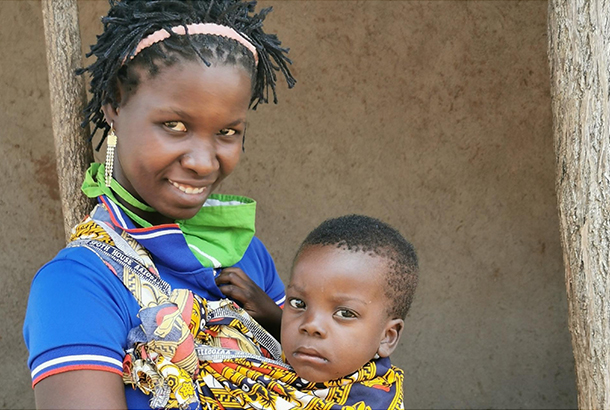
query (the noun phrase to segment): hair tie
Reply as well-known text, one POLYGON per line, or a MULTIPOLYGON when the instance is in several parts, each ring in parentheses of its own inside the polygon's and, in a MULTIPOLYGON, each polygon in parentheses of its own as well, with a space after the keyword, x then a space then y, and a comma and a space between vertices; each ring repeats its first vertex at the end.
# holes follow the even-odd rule
MULTIPOLYGON (((186 35, 187 31, 189 35, 200 34, 208 34, 227 37, 237 41, 248 49, 254 56, 255 65, 258 65, 258 54, 256 48, 244 34, 238 32, 230 27, 213 23, 198 23, 192 24, 176 26, 171 29, 174 34, 181 35, 186 35)), ((160 29, 145 37, 139 42, 133 54, 130 58, 131 60, 144 49, 154 44, 162 41, 172 36, 166 29, 160 29)), ((123 65, 127 59, 127 56, 123 62, 123 65)))

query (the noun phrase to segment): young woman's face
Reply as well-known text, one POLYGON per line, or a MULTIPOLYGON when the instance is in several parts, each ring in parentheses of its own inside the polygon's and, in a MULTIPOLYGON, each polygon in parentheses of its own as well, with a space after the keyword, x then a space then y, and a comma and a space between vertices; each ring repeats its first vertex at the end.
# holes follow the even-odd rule
POLYGON ((119 109, 114 109, 109 105, 104 107, 107 121, 113 124, 118 139, 114 165, 114 178, 135 197, 155 209, 159 215, 139 215, 145 218, 154 219, 154 223, 171 222, 177 219, 188 219, 195 215, 220 182, 232 172, 239 161, 242 141, 251 94, 251 81, 246 71, 239 67, 220 65, 205 66, 201 61, 190 62, 186 61, 165 68, 153 78, 144 73, 140 73, 140 83, 135 92, 119 104, 119 109))
POLYGON ((397 342, 402 326, 402 319, 390 319, 386 310, 389 299, 384 295, 386 259, 361 252, 354 252, 332 246, 314 245, 302 250, 295 262, 290 283, 286 290, 286 302, 282 318, 281 341, 285 356, 300 377, 312 382, 322 382, 344 377, 356 371, 375 356, 378 351, 381 356, 388 356, 397 342))

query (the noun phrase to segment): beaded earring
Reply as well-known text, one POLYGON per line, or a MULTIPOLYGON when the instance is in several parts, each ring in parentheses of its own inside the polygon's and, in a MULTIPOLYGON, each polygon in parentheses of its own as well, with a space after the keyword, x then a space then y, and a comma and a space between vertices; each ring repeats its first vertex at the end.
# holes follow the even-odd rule
POLYGON ((111 123, 111 127, 110 131, 107 136, 107 146, 105 164, 105 183, 106 187, 110 187, 112 179, 113 172, 114 156, 115 148, 117 144, 117 137, 114 130, 113 123, 111 123))

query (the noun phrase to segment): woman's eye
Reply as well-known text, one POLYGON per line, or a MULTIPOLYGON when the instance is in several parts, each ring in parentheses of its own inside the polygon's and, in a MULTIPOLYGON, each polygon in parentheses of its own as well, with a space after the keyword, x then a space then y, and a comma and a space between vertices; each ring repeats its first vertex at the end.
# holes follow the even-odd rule
POLYGON ((164 126, 168 128, 173 131, 180 132, 185 132, 187 131, 186 127, 183 122, 177 121, 169 121, 164 123, 164 126))
POLYGON ((233 129, 227 128, 226 128, 219 131, 219 134, 225 136, 232 136, 238 133, 237 132, 237 131, 233 129))
POLYGON ((358 315, 354 312, 348 309, 341 309, 336 312, 336 315, 342 318, 356 318, 357 316, 358 315))
POLYGON ((296 298, 292 298, 289 302, 290 306, 296 309, 303 309, 306 307, 305 303, 301 300, 296 298))

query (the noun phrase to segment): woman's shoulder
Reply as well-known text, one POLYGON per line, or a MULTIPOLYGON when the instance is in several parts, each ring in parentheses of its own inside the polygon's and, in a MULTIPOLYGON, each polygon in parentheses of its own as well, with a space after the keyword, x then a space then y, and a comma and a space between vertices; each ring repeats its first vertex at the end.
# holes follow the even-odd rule
POLYGON ((66 247, 58 252, 56 256, 40 268, 34 277, 33 284, 39 281, 53 278, 58 279, 60 278, 69 279, 72 283, 80 277, 93 278, 97 277, 106 279, 109 275, 113 275, 100 258, 92 251, 84 247, 66 247))
POLYGON ((69 246, 60 250, 55 257, 45 264, 41 269, 41 270, 48 265, 59 263, 65 263, 70 261, 76 263, 84 264, 93 268, 97 268, 104 266, 103 263, 95 253, 87 248, 80 246, 69 246), (94 266, 91 266, 92 262, 94 266))
POLYGON ((126 318, 137 312, 138 306, 137 302, 117 276, 110 270, 96 253, 84 247, 68 247, 61 250, 55 257, 40 268, 33 279, 30 292, 29 308, 40 306, 42 301, 46 301, 50 304, 55 305, 59 304, 60 300, 69 300, 75 303, 85 303, 79 299, 86 299, 88 304, 101 303, 107 304, 112 303, 126 318))

